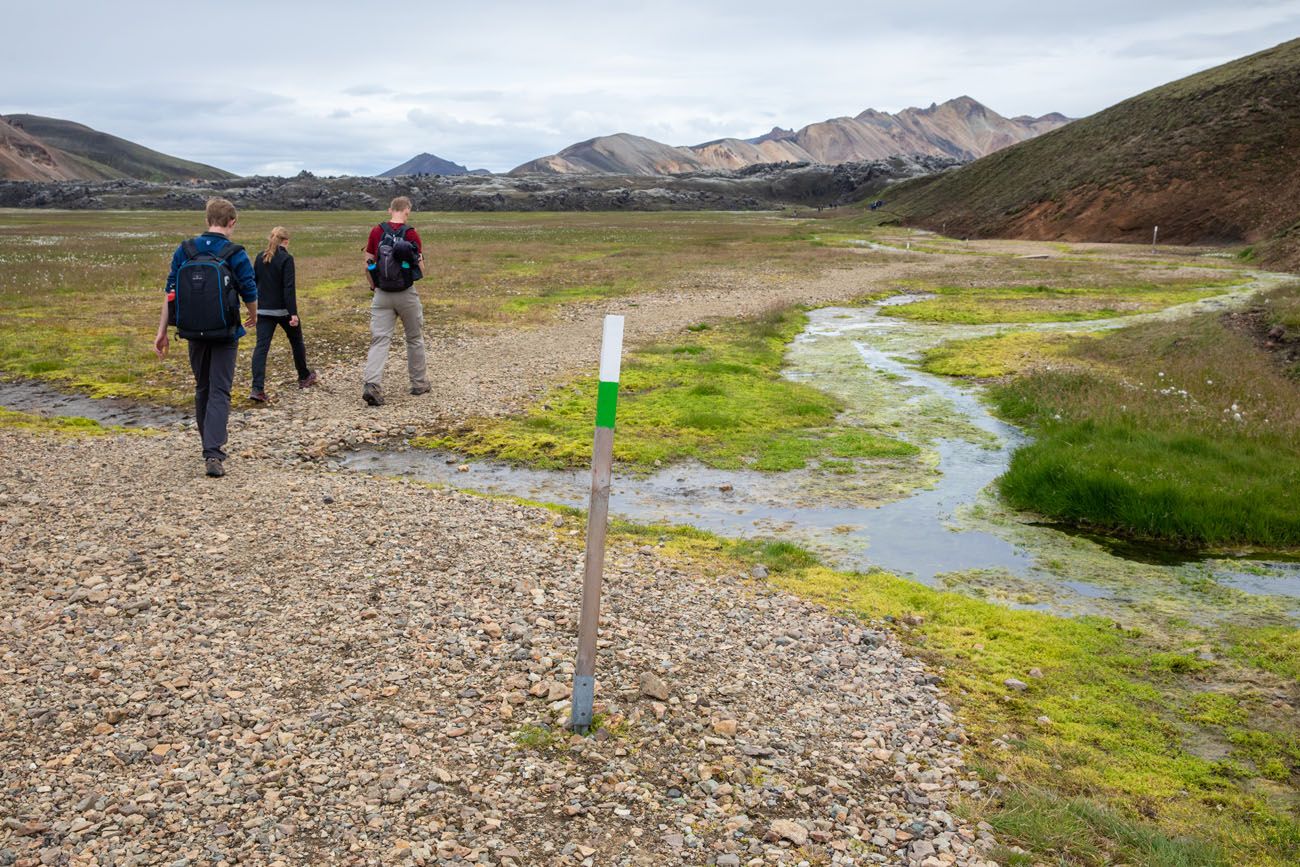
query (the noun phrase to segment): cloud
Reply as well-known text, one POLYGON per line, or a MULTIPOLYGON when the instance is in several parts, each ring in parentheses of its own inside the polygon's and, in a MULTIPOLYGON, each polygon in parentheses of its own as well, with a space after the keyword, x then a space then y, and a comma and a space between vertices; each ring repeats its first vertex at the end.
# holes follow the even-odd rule
MULTIPOLYGON (((259 50, 256 38, 235 44, 229 65, 196 60, 192 40, 176 39, 176 16, 145 0, 63 0, 58 31, 60 62, 50 64, 40 39, 10 40, 0 58, 0 109, 66 117, 164 151, 238 171, 380 172, 424 150, 472 167, 503 170, 589 137, 623 131, 682 145, 802 125, 871 108, 894 111, 967 93, 1005 115, 1090 114, 1131 95, 1214 64, 1271 46, 1286 34, 1300 32, 1300 0, 1148 0, 1094 0, 1085 15, 1074 4, 926 0, 894 5, 828 0, 812 16, 793 12, 787 0, 750 0, 739 16, 731 6, 672 0, 634 6, 571 0, 561 18, 546 20, 507 0, 487 0, 449 13, 431 4, 402 7, 402 62, 393 63, 393 38, 372 35, 374 14, 342 0, 284 1, 275 51, 259 50)), ((46 33, 48 12, 38 4, 19 4, 5 14, 9 33, 46 33)), ((222 15, 251 22, 264 13, 256 0, 226 0, 222 15)))

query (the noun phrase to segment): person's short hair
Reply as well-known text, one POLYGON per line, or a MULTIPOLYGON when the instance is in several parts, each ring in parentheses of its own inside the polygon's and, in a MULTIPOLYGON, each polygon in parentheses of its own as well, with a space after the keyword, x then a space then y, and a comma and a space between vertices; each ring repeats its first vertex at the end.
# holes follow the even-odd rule
POLYGON ((206 221, 208 226, 229 227, 236 219, 236 209, 233 203, 226 199, 214 197, 207 200, 205 210, 206 221))
POLYGON ((390 211, 409 211, 412 207, 412 202, 407 196, 399 196, 392 199, 390 206, 390 211))

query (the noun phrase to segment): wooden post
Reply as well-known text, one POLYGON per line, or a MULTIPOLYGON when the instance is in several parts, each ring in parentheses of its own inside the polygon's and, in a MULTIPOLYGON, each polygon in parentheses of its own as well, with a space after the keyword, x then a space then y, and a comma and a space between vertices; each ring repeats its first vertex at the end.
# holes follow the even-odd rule
POLYGON ((1153 226, 1152 253, 1156 253, 1156 248, 1158 233, 1158 225, 1153 226))
POLYGON ((612 468, 612 454, 624 321, 623 316, 607 315, 604 321, 601 351, 592 465, 592 483, 589 508, 584 576, 577 656, 573 688, 570 727, 578 731, 586 731, 591 724, 593 713, 598 626, 612 468))

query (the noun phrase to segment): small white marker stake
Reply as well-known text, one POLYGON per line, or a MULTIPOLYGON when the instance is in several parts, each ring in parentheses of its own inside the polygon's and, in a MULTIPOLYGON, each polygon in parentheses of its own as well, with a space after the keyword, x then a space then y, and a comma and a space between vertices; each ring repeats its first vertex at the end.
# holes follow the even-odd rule
POLYGON ((1152 251, 1153 253, 1156 252, 1156 248, 1158 233, 1158 225, 1153 226, 1152 251))
POLYGON ((612 451, 624 324, 623 316, 607 315, 604 320, 593 448, 592 479, 586 545, 586 554, 577 657, 572 695, 571 728, 585 732, 592 723, 595 684, 594 675, 602 578, 608 517, 608 506, 612 472, 612 451))

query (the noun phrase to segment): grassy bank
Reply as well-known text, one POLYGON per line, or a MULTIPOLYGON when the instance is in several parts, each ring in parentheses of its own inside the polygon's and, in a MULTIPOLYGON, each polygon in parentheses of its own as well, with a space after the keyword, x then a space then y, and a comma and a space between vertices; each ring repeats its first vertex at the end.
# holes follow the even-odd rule
POLYGON ((743 571, 760 561, 769 567, 773 584, 869 621, 890 621, 904 641, 938 670, 972 737, 971 760, 989 785, 992 797, 966 803, 962 808, 991 823, 1003 844, 1022 846, 1032 854, 998 853, 1007 864, 1283 865, 1300 844, 1296 785, 1300 778, 1300 743, 1294 706, 1285 706, 1300 694, 1294 675, 1296 631, 1280 627, 1243 627, 1217 640, 1185 627, 1182 640, 1165 644, 1096 618, 1065 619, 1033 611, 1019 611, 879 573, 841 573, 819 565, 813 556, 787 543, 730 542, 693 529, 637 526, 616 521, 613 535, 693 559, 708 570, 743 571), (1008 677, 1027 684, 1022 692, 1003 684, 1008 677), (1270 655, 1281 637, 1292 651, 1270 655))
MULTIPOLYGON (((916 455, 917 447, 864 428, 833 427, 842 404, 835 398, 808 385, 781 377, 785 346, 804 327, 805 317, 789 311, 711 328, 702 327, 682 340, 643 348, 628 354, 621 377, 615 457, 621 467, 644 472, 659 464, 690 458, 714 467, 788 471, 815 462, 836 471, 849 459, 916 455)), ((417 446, 449 448, 474 456, 493 457, 544 467, 584 466, 589 460, 597 390, 594 377, 557 387, 520 417, 480 419, 449 435, 415 440, 417 446)))
MULTIPOLYGON (((1038 366, 1023 376, 991 388, 991 398, 1002 415, 1033 430, 1035 442, 1017 452, 999 485, 1004 496, 1012 505, 1058 519, 1125 534, 1188 545, 1290 547, 1300 545, 1300 515, 1293 505, 1300 486, 1300 389, 1287 366, 1261 345, 1248 320, 1206 314, 1175 322, 1146 323, 1094 339, 1076 341, 1056 364, 1038 366)), ((1260 315, 1283 320, 1295 306, 1300 283, 1270 292, 1260 303, 1260 315)))

